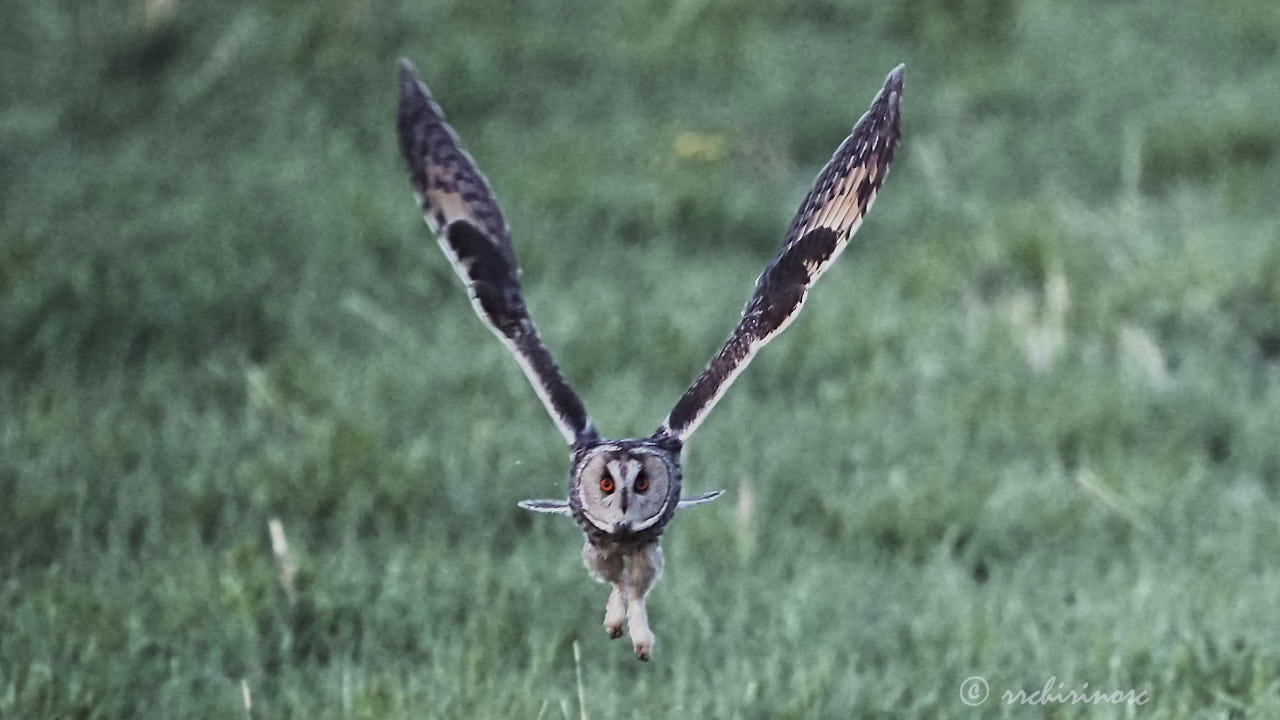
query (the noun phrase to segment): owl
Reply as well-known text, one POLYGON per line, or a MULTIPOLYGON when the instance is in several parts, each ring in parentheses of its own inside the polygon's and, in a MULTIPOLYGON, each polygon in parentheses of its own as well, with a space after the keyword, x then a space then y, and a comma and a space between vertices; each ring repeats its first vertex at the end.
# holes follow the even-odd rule
POLYGON ((885 179, 898 143, 903 67, 894 68, 868 109, 817 177, 788 230, 779 252, 760 275, 735 329, 656 430, 649 437, 613 440, 602 438, 575 393, 540 340, 521 293, 519 272, 508 228, 487 183, 408 61, 401 61, 397 126, 400 146, 418 204, 444 252, 467 289, 475 311, 514 356, 571 449, 567 499, 529 499, 518 504, 529 511, 570 516, 586 535, 581 557, 593 577, 610 585, 603 627, 611 638, 621 637, 625 621, 636 657, 648 660, 655 642, 645 609, 645 597, 663 570, 660 537, 678 511, 708 502, 723 494, 718 490, 688 496, 683 493, 681 456, 685 443, 760 348, 786 328, 800 310, 810 288, 849 243, 885 179))

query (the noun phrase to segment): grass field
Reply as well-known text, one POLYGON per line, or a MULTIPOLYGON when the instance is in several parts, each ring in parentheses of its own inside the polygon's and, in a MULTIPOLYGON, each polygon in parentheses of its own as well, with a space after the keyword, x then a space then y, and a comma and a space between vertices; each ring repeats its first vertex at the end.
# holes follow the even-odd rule
POLYGON ((1280 718, 1280 109, 1280 6, 1271 0, 1150 2, 972 0, 850 4, 659 0, 612 4, 551 0, 517 13, 498 0, 254 2, 53 0, 8 3, 0 61, 0 718, 654 718, 1280 718), (799 320, 758 357, 690 443, 685 487, 729 491, 718 503, 681 515, 666 534, 667 571, 648 602, 658 647, 647 665, 600 628, 607 588, 588 579, 572 522, 520 512, 517 500, 563 493, 568 453, 515 364, 478 320, 413 204, 394 138, 396 59, 412 59, 494 187, 511 225, 534 320, 605 434, 649 434, 723 339, 814 176, 896 63, 907 63, 902 144, 892 173, 853 246, 817 287, 799 320), (1005 704, 1001 693, 1040 690, 1053 677, 1066 690, 1147 692, 1144 705, 1005 704), (298 572, 293 598, 282 587, 267 527, 279 518, 298 572), (961 702, 962 680, 985 678, 991 696, 977 708, 961 702))

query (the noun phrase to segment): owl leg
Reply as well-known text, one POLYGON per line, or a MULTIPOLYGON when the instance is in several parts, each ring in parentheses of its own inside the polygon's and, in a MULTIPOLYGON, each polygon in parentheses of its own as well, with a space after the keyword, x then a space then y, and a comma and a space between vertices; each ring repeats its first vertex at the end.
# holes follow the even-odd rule
POLYGON ((597 579, 611 584, 611 590, 607 605, 604 622, 604 626, 611 639, 615 639, 622 636, 622 627, 625 616, 625 599, 626 601, 624 557, 620 552, 608 553, 588 542, 584 546, 582 554, 584 563, 593 576, 597 579))
POLYGON ((646 595, 661 574, 662 568, 662 554, 660 546, 656 542, 642 546, 631 553, 627 576, 629 632, 637 657, 641 660, 648 660, 651 653, 655 638, 649 626, 644 601, 646 595))
POLYGON ((610 639, 616 639, 622 636, 623 632, 622 626, 625 618, 625 607, 626 595, 624 587, 621 583, 613 583, 607 604, 604 625, 610 639))

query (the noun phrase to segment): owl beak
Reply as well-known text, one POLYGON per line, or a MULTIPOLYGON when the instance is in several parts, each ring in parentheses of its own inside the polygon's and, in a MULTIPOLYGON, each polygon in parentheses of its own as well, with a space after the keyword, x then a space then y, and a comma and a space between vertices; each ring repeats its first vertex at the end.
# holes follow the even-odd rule
POLYGON ((628 494, 626 488, 622 488, 618 491, 620 492, 619 502, 620 506, 620 510, 624 515, 627 511, 628 505, 628 494))

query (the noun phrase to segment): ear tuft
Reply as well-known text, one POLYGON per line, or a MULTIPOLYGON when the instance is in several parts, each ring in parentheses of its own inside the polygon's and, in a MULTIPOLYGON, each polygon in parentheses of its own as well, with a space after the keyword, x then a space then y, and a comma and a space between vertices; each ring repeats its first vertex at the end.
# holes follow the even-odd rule
POLYGON ((571 512, 567 501, 546 499, 528 499, 519 502, 518 506, 527 510, 540 513, 549 514, 570 515, 571 512))
POLYGON ((725 490, 713 490, 693 497, 679 499, 677 509, 682 509, 710 502, 721 496, 725 490))

